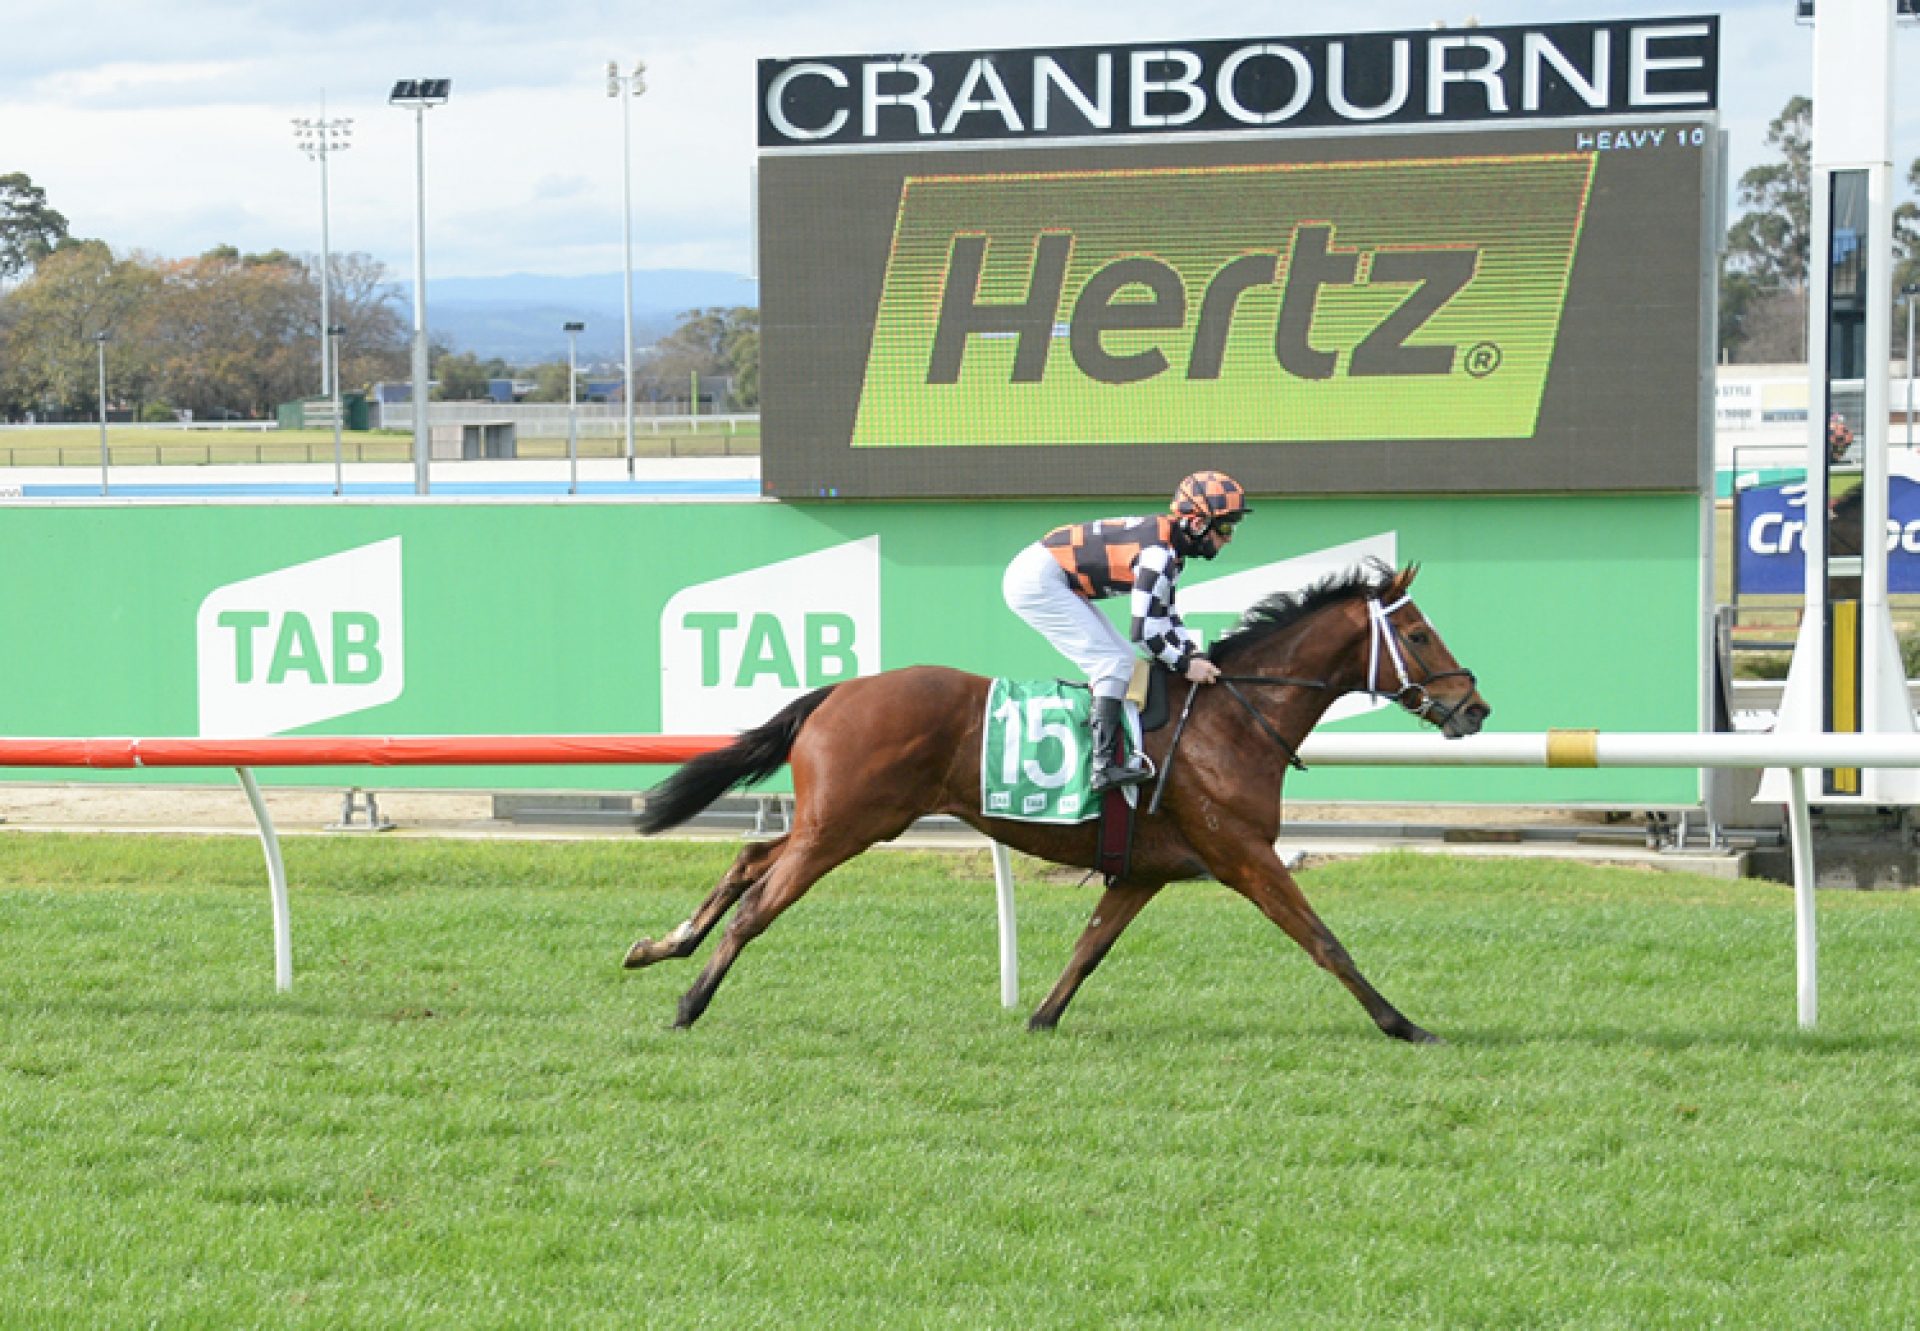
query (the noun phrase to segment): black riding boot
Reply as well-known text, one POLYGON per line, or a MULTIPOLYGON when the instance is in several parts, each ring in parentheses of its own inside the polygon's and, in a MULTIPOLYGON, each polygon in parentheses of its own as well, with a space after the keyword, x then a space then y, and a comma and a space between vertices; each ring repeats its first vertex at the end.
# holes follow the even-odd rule
POLYGON ((1096 696, 1092 702, 1091 724, 1093 755, 1093 767, 1090 790, 1096 794, 1109 788, 1143 783, 1153 776, 1153 766, 1143 753, 1132 752, 1121 758, 1121 745, 1123 725, 1122 700, 1096 696))

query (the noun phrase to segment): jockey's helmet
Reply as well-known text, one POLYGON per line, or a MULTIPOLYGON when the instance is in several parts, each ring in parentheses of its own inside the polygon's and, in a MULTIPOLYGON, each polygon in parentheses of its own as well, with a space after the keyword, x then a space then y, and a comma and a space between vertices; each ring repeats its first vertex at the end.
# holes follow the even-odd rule
POLYGON ((1183 527, 1194 537, 1203 536, 1216 522, 1235 523, 1250 510, 1243 487, 1231 477, 1220 471, 1206 470, 1193 473, 1181 481, 1170 503, 1170 510, 1183 527))

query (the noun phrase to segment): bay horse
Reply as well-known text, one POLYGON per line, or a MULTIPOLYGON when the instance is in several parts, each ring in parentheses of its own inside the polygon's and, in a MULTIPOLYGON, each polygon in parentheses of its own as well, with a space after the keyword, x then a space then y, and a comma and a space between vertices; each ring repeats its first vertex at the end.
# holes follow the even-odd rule
MULTIPOLYGON (((1146 904, 1169 882, 1210 875, 1246 897, 1352 993, 1384 1033, 1414 1043, 1436 1040, 1381 996, 1312 908, 1276 852, 1283 779, 1301 742, 1337 698, 1356 691, 1391 700, 1453 738, 1477 732, 1490 711, 1471 672, 1462 668, 1407 594, 1418 566, 1398 570, 1375 560, 1299 592, 1274 595, 1256 605, 1209 652, 1224 679, 1206 686, 1170 681, 1169 710, 1184 714, 1177 753, 1170 755, 1170 726, 1147 736, 1147 750, 1166 781, 1157 812, 1142 797, 1130 865, 1102 894, 1062 976, 1030 1019, 1031 1029, 1053 1029, 1078 988, 1146 904)), ((725 749, 694 759, 647 796, 637 827, 648 835, 683 823, 733 788, 765 779, 790 763, 795 794, 789 832, 773 840, 748 844, 692 916, 661 938, 636 941, 624 960, 628 969, 690 956, 729 909, 738 906, 710 960, 678 1004, 676 1027, 697 1021, 741 951, 828 871, 931 814, 952 815, 1013 849, 1056 863, 1090 868, 1097 864, 1098 820, 1069 825, 1012 821, 982 813, 980 783, 988 678, 941 667, 915 665, 830 685, 800 698, 725 749)))

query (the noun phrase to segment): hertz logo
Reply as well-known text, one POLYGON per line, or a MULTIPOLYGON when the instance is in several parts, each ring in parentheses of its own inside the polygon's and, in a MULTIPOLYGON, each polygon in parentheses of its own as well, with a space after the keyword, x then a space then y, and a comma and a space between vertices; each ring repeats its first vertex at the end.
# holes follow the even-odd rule
POLYGON ((1592 182, 1593 153, 1562 153, 1512 157, 908 179, 902 195, 852 442, 857 448, 933 444, 1054 444, 1529 437, 1535 428, 1592 182))
MULTIPOLYGON (((1370 258, 1368 284, 1406 286, 1405 299, 1353 348, 1348 372, 1357 376, 1448 373, 1455 359, 1453 346, 1408 347, 1407 340, 1473 277, 1479 255, 1472 249, 1404 250, 1375 255, 1334 249, 1332 226, 1300 226, 1287 250, 1287 276, 1273 328, 1274 361, 1285 371, 1305 380, 1332 377, 1339 356, 1313 346, 1310 332, 1320 291, 1327 285, 1354 285, 1362 257, 1370 258)), ((975 235, 955 238, 926 382, 957 384, 969 338, 999 332, 1019 338, 1010 381, 1032 383, 1042 381, 1074 237, 1055 233, 1041 236, 1035 248, 1031 283, 1024 303, 984 306, 973 302, 984 264, 986 241, 975 235)), ((1179 330, 1188 325, 1189 294, 1177 269, 1152 257, 1115 259, 1082 284, 1067 325, 1072 359, 1087 378, 1117 385, 1153 378, 1170 368, 1167 353, 1156 344, 1122 355, 1107 350, 1108 335, 1128 329, 1179 330)), ((1275 283, 1281 252, 1247 254, 1230 260, 1208 278, 1199 300, 1184 374, 1190 379, 1220 379, 1227 340, 1242 296, 1275 283)))

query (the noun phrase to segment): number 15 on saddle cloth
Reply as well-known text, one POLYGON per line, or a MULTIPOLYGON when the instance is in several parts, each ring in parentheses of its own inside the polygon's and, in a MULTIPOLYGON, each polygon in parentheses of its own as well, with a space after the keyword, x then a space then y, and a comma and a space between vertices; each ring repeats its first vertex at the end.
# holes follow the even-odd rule
MULTIPOLYGON (((988 693, 983 730, 981 785, 982 809, 991 816, 1031 822, 1076 823, 1097 817, 1100 803, 1090 792, 1091 756, 1087 730, 1092 698, 1087 687, 1056 680, 1013 680, 996 677, 988 693)), ((1128 745, 1139 745, 1138 721, 1128 708, 1128 745)))

